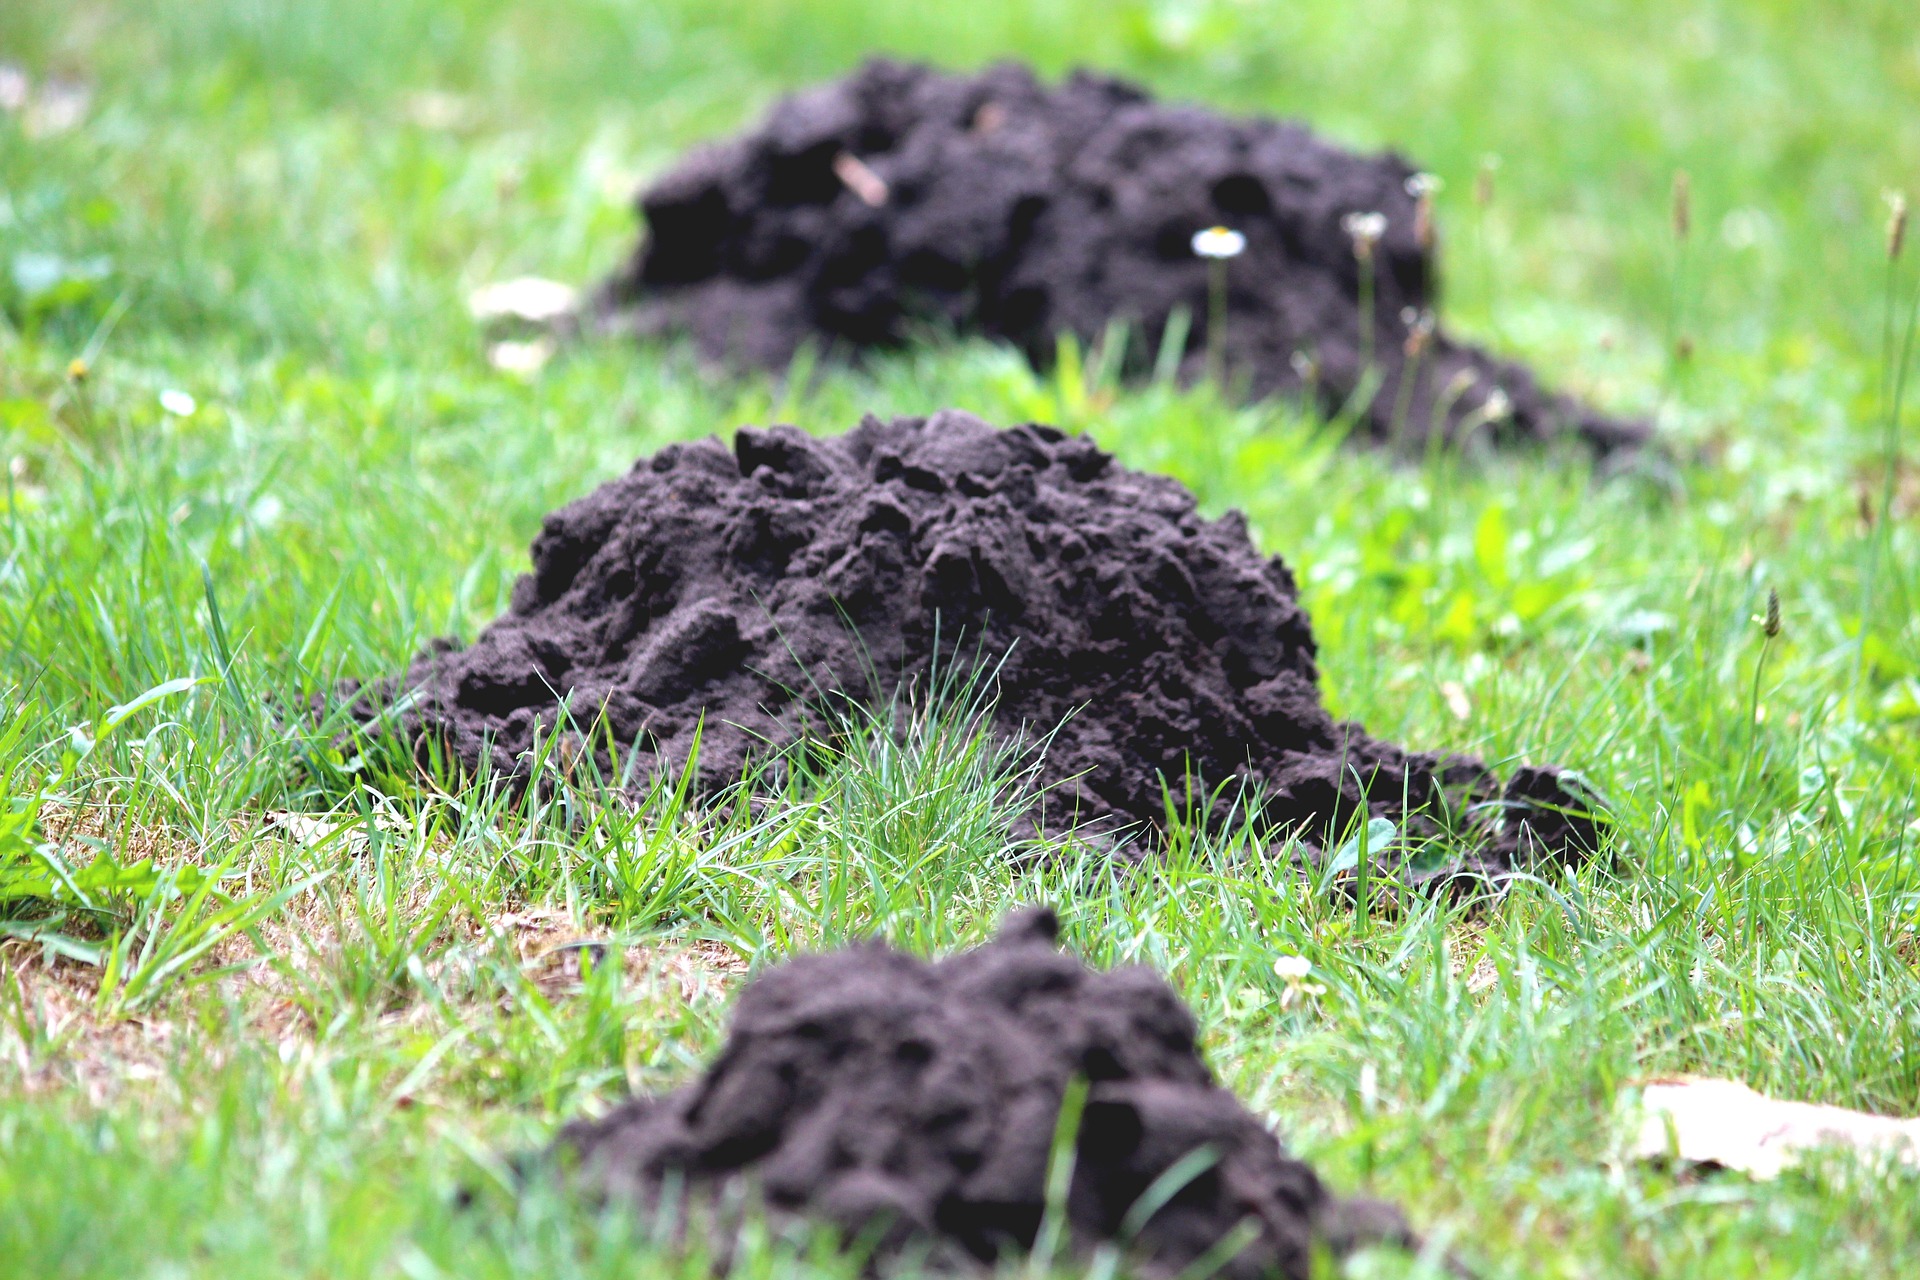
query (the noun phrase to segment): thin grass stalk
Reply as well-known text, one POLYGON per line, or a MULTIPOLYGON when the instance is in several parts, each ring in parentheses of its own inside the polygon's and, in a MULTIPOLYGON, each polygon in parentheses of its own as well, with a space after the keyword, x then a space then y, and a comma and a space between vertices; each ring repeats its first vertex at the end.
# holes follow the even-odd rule
POLYGON ((1682 366, 1690 353, 1690 345, 1682 330, 1682 313, 1691 239, 1692 211, 1690 176, 1684 168, 1675 172, 1672 185, 1670 217, 1674 246, 1673 268, 1670 274, 1665 339, 1667 370, 1662 396, 1663 400, 1674 391, 1682 366))
POLYGON ((1905 236, 1905 205, 1896 208, 1888 236, 1882 344, 1882 421, 1881 485, 1874 529, 1869 531, 1868 561, 1862 587, 1861 611, 1854 677, 1856 684, 1866 675, 1866 654, 1881 602, 1878 598, 1882 569, 1891 563, 1899 470, 1902 453, 1901 433, 1906 385, 1920 321, 1920 282, 1916 283, 1903 335, 1895 351, 1899 259, 1905 236))
POLYGON ((1891 535, 1902 450, 1901 436, 1904 410, 1904 397, 1915 344, 1916 327, 1920 325, 1920 283, 1916 283, 1914 294, 1897 358, 1893 361, 1891 389, 1887 400, 1883 442, 1883 479, 1879 517, 1879 523, 1888 541, 1887 551, 1891 552, 1891 535))
POLYGON ((1209 305, 1208 350, 1209 379, 1224 396, 1226 381, 1227 275, 1227 259, 1216 258, 1209 261, 1209 305))
POLYGON ((1373 254, 1369 251, 1360 254, 1359 288, 1360 304, 1360 374, 1362 385, 1372 375, 1375 365, 1375 271, 1373 254))
POLYGON ((1499 321, 1496 266, 1492 249, 1490 225, 1491 207, 1495 197, 1495 175, 1499 162, 1496 156, 1490 154, 1482 157, 1475 173, 1473 200, 1475 209, 1474 232, 1490 326, 1496 337, 1504 340, 1499 321))
POLYGON ((1415 317, 1405 340, 1404 351, 1406 360, 1402 367, 1389 429, 1389 444, 1400 446, 1415 387, 1418 381, 1430 340, 1433 323, 1430 313, 1415 317))

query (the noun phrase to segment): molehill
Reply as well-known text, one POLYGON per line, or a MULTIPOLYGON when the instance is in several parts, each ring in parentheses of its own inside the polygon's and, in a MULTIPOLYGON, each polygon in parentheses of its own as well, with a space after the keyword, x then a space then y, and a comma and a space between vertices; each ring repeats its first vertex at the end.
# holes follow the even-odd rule
POLYGON ((1589 805, 1546 768, 1518 768, 1503 788, 1478 760, 1405 751, 1330 717, 1319 700, 1313 635, 1287 566, 1257 552, 1237 511, 1209 522, 1177 481, 1121 468, 1089 439, 1035 424, 1000 430, 954 409, 927 418, 867 419, 845 436, 818 440, 792 427, 739 431, 731 451, 714 439, 670 446, 546 519, 508 611, 466 648, 437 641, 398 679, 345 690, 362 721, 402 737, 424 763, 442 750, 466 768, 524 780, 537 735, 559 730, 613 773, 616 763, 577 732, 598 723, 591 742, 631 745, 635 778, 684 767, 699 731, 699 789, 707 794, 737 782, 750 761, 795 743, 826 702, 878 705, 901 686, 980 657, 998 663, 992 723, 999 734, 1029 739, 1060 726, 1045 748, 1032 820, 1047 831, 1146 832, 1165 824, 1167 790, 1209 824, 1247 816, 1302 837, 1310 861, 1363 815, 1393 820, 1404 852, 1446 834, 1444 863, 1404 869, 1409 877, 1499 877, 1520 863, 1578 857, 1598 846, 1589 805))
POLYGON ((940 1270, 1031 1251, 1045 1210, 1049 1162, 1070 1080, 1085 1081, 1062 1243, 1080 1252, 1127 1235, 1140 1274, 1175 1276, 1239 1229, 1246 1240, 1212 1275, 1306 1280, 1316 1243, 1339 1255, 1370 1242, 1412 1247, 1414 1239, 1399 1211, 1379 1202, 1337 1199, 1259 1120, 1216 1083, 1196 1047, 1196 1020, 1165 981, 1144 966, 1095 971, 1056 948, 1053 913, 1039 909, 1011 916, 994 942, 931 965, 877 944, 797 959, 759 976, 738 998, 726 1047, 698 1081, 663 1097, 631 1099, 601 1119, 564 1128, 556 1144, 584 1189, 657 1210, 665 1185, 677 1181, 687 1202, 718 1206, 722 1250, 732 1215, 757 1202, 776 1220, 826 1221, 850 1240, 877 1241, 876 1263, 917 1245, 940 1270), (1159 1188, 1173 1193, 1156 1213, 1133 1209, 1157 1179, 1203 1147, 1211 1150, 1159 1188))
POLYGON ((934 333, 976 333, 1010 342, 1045 369, 1063 331, 1093 343, 1118 321, 1129 327, 1126 367, 1144 373, 1166 353, 1189 381, 1206 371, 1216 311, 1209 264, 1194 253, 1194 233, 1221 224, 1244 235, 1244 251, 1225 263, 1224 372, 1251 395, 1304 394, 1332 413, 1360 396, 1359 423, 1376 438, 1417 450, 1430 432, 1506 442, 1574 437, 1602 454, 1644 442, 1646 424, 1616 420, 1543 389, 1528 371, 1432 330, 1438 276, 1430 199, 1416 170, 1397 155, 1355 156, 1286 121, 1224 117, 1196 106, 1160 104, 1129 83, 1079 72, 1051 89, 1018 64, 999 64, 971 77, 878 59, 845 78, 781 100, 755 130, 693 153, 639 198, 647 229, 637 252, 599 291, 590 312, 602 327, 651 335, 688 334, 707 356, 724 363, 785 369, 804 343, 852 355, 934 333), (1185 334, 1167 331, 1176 313, 1189 319, 1185 334))

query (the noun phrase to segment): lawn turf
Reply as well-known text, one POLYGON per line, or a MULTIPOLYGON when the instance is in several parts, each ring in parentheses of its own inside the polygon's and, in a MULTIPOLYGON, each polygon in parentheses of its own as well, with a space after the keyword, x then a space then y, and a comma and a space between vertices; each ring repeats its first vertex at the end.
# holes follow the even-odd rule
MULTIPOLYGON (((976 942, 1014 902, 1056 901, 1071 943, 1102 962, 1143 959, 1168 971, 1200 1013, 1213 1063, 1341 1188, 1391 1197, 1490 1276, 1887 1276, 1920 1257, 1920 1180, 1835 1158, 1770 1184, 1680 1178, 1626 1161, 1614 1117, 1637 1077, 1686 1070, 1875 1111, 1920 1112, 1920 885, 1913 786, 1920 767, 1919 472, 1886 473, 1891 372, 1920 279, 1914 248, 1889 272, 1882 189, 1920 187, 1920 32, 1902 3, 1202 3, 814 0, 333 0, 22 0, 0 7, 0 63, 93 90, 73 128, 42 105, 0 116, 0 455, 8 465, 0 588, 0 930, 43 938, 0 942, 0 1273, 24 1276, 706 1274, 706 1261, 635 1243, 641 1225, 539 1192, 509 1203, 499 1158, 628 1089, 683 1081, 715 1046, 739 975, 798 950, 876 933, 923 952, 976 942), (1518 887, 1492 910, 1435 904, 1366 919, 1316 901, 1242 834, 1180 839, 1153 873, 1116 878, 1075 850, 1022 870, 1000 855, 1015 766, 936 714, 905 744, 870 739, 766 812, 691 813, 666 786, 633 814, 570 793, 531 807, 469 789, 434 795, 287 727, 280 711, 343 676, 390 673, 431 635, 468 635, 501 609, 541 515, 665 442, 780 418, 820 431, 943 405, 1091 430, 1127 464, 1178 475, 1213 513, 1235 506, 1302 577, 1335 710, 1396 741, 1573 765, 1615 803, 1618 865, 1518 887), (1083 60, 1222 107, 1295 113, 1350 144, 1399 147, 1439 176, 1447 320, 1615 410, 1658 414, 1676 460, 1597 486, 1577 458, 1391 466, 1283 407, 1243 409, 1163 386, 1118 391, 1071 359, 1045 378, 990 346, 906 355, 810 387, 711 378, 678 351, 589 343, 525 379, 491 369, 463 301, 472 286, 524 271, 586 281, 631 246, 630 190, 690 142, 743 124, 784 88, 837 73, 874 48, 965 64, 1016 53, 1055 73, 1083 60), (621 943, 626 969, 571 975, 547 951, 578 935, 621 943), (1315 992, 1274 972, 1280 954, 1309 957, 1315 992), (1677 237, 1670 192, 1689 173, 1688 236, 1677 237), (44 870, 96 860, 86 881, 60 886, 44 870)), ((743 1271, 845 1271, 817 1242, 752 1241, 743 1271)))

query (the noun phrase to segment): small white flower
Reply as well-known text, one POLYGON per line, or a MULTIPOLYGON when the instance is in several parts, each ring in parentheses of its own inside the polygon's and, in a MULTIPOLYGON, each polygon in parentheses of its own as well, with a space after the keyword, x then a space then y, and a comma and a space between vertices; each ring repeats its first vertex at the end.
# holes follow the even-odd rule
POLYGON ((556 281, 536 277, 524 276, 476 288, 468 297, 469 310, 475 319, 484 322, 508 320, 538 325, 552 323, 567 315, 576 305, 578 294, 572 286, 556 281))
POLYGON ((24 105, 23 118, 24 132, 31 138, 47 137, 72 130, 84 122, 92 97, 92 87, 78 81, 53 79, 43 82, 24 105))
POLYGON ((1214 226, 1194 234, 1191 243, 1193 252, 1200 257, 1217 260, 1231 259, 1243 252, 1246 246, 1246 238, 1242 233, 1224 226, 1214 226))
POLYGON ((1511 399, 1503 389, 1496 387, 1487 395, 1483 405, 1483 411, 1487 420, 1491 422, 1502 422, 1511 414, 1513 407, 1511 399))
POLYGON ((1357 248, 1363 245, 1369 249, 1383 237, 1388 226, 1386 217, 1378 212, 1353 212, 1344 216, 1341 222, 1342 229, 1354 242, 1357 248))
POLYGON ((1315 999, 1327 993, 1325 986, 1307 980, 1314 968, 1306 957, 1281 953, 1273 962, 1274 971, 1284 984, 1279 997, 1279 1006, 1283 1011, 1298 1003, 1315 999))
POLYGON ((521 376, 530 376, 540 370, 554 353, 554 343, 545 338, 528 341, 501 341, 490 346, 487 351, 488 362, 497 370, 521 376))
POLYGON ((177 417, 189 417, 197 410, 197 403, 194 397, 184 390, 168 388, 160 393, 159 402, 164 412, 177 417))
POLYGON ((11 113, 23 110, 30 100, 30 80, 23 69, 11 63, 0 63, 0 112, 11 113))
POLYGON ((1444 184, 1437 175, 1421 172, 1413 175, 1405 181, 1404 188, 1408 196, 1417 200, 1425 196, 1430 196, 1441 190, 1444 184))

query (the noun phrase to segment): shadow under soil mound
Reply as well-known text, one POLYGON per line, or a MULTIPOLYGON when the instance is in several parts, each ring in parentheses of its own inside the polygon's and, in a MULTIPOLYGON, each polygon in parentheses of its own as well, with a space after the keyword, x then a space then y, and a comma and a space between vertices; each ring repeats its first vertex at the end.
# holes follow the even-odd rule
POLYGON ((725 1049, 697 1081, 669 1095, 632 1099, 603 1118, 564 1128, 556 1145, 583 1188, 657 1212, 670 1184, 688 1205, 707 1209, 723 1256, 740 1210, 757 1202, 776 1219, 825 1221, 851 1240, 877 1242, 876 1262, 917 1246, 938 1269, 1029 1252, 1042 1228, 1049 1166, 1071 1080, 1086 1084, 1065 1206, 1065 1244, 1079 1253, 1127 1237, 1138 1274, 1173 1276, 1218 1249, 1221 1276, 1307 1278, 1316 1246, 1339 1255, 1366 1244, 1414 1245, 1400 1212, 1380 1202, 1338 1199, 1214 1078, 1197 1051, 1195 1018, 1161 976, 1142 966, 1096 971, 1057 949, 1051 911, 1016 913, 990 944, 934 964, 874 944, 793 960, 758 977, 739 996, 725 1049), (1158 1212, 1135 1208, 1162 1177, 1158 1212))
POLYGON ((1225 117, 1197 106, 1158 103, 1135 85, 1082 72, 1051 88, 1014 63, 963 76, 877 59, 846 77, 781 100, 755 129, 692 153, 640 197, 646 236, 628 263, 599 289, 588 319, 604 329, 691 337, 710 359, 784 370, 804 344, 855 355, 931 333, 978 334, 1010 342, 1045 369, 1063 332, 1092 344, 1117 323, 1128 327, 1124 367, 1137 375, 1157 367, 1192 381, 1218 353, 1229 381, 1252 396, 1303 395, 1331 414, 1351 405, 1364 434, 1417 451, 1435 429, 1454 441, 1580 441, 1601 455, 1638 446, 1650 435, 1646 423, 1617 420, 1542 388, 1528 371, 1434 330, 1438 268, 1428 181, 1398 155, 1356 156, 1287 121, 1225 117), (1217 224, 1241 234, 1244 248, 1217 268, 1195 254, 1194 234, 1217 224))
POLYGON ((1286 564, 1258 553, 1238 512, 1207 521, 1179 482, 1122 468, 1090 440, 1033 424, 1001 430, 953 409, 928 418, 867 419, 846 435, 818 440, 792 427, 739 431, 731 451, 715 439, 669 446, 546 519, 508 611, 466 647, 436 641, 401 677, 343 690, 355 714, 377 734, 397 735, 422 763, 448 754, 468 771, 526 780, 537 739, 560 732, 573 759, 592 749, 606 777, 628 766, 639 787, 688 763, 698 733, 698 791, 710 796, 801 737, 825 709, 881 706, 903 684, 920 687, 980 654, 995 662, 991 727, 1009 741, 1047 734, 1030 821, 1048 833, 1150 833, 1166 824, 1168 792, 1204 827, 1243 821, 1300 837, 1312 863, 1360 819, 1389 819, 1399 831, 1398 853, 1444 854, 1440 861, 1391 868, 1415 883, 1440 878, 1497 879, 1523 864, 1580 858, 1599 846, 1592 801, 1552 768, 1518 767, 1504 785, 1477 759, 1407 751, 1330 717, 1320 701, 1313 634, 1286 564))

